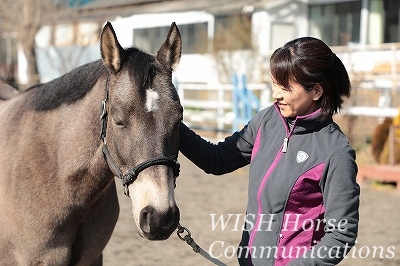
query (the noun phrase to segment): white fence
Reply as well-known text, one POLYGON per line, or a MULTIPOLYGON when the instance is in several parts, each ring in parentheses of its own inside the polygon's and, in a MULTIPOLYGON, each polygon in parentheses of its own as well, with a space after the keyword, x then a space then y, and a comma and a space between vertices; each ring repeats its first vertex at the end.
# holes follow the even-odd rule
MULTIPOLYGON (((179 83, 177 86, 182 105, 184 108, 184 123, 191 127, 219 131, 232 131, 232 127, 235 117, 233 105, 233 84, 215 84, 215 85, 199 83, 179 83)), ((252 91, 260 100, 261 109, 267 106, 270 104, 270 90, 266 84, 247 84, 247 89, 252 91)))
MULTIPOLYGON (((215 85, 200 83, 179 83, 177 87, 183 108, 184 106, 184 121, 189 127, 215 131, 230 132, 241 128, 233 128, 234 122, 236 115, 233 106, 233 84, 213 84, 215 85)), ((378 106, 349 106, 343 110, 342 114, 346 115, 378 117, 394 117, 399 113, 399 108, 378 106)), ((265 108, 271 104, 271 88, 266 84, 248 84, 246 87, 259 97, 261 109, 265 108)))
POLYGON ((346 115, 357 116, 365 116, 382 118, 387 117, 394 117, 398 114, 399 110, 398 108, 386 107, 379 107, 359 106, 353 106, 346 108, 342 113, 346 115))

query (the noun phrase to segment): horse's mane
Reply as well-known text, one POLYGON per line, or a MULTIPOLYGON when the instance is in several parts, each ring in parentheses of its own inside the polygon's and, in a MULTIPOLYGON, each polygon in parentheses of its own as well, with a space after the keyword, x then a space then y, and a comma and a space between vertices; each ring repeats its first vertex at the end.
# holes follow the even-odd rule
POLYGON ((29 100, 31 108, 42 111, 49 110, 56 108, 63 103, 72 103, 86 95, 92 88, 100 77, 106 73, 106 69, 103 65, 101 60, 99 60, 86 64, 79 67, 66 74, 47 83, 35 85, 25 91, 27 92, 31 91, 29 100))
MULTIPOLYGON (((98 60, 79 67, 64 75, 47 83, 35 85, 25 91, 32 91, 29 101, 29 106, 36 110, 44 111, 53 109, 58 107, 63 103, 70 104, 82 98, 93 88, 95 84, 102 75, 106 75, 108 71, 101 60, 98 60)), ((150 55, 141 51, 136 48, 129 48, 125 50, 125 58, 126 58, 122 64, 126 63, 131 64, 128 68, 129 74, 137 85, 142 88, 148 86, 153 77, 154 70, 156 65, 152 63, 152 60, 150 55), (129 58, 133 60, 128 60, 129 58)))

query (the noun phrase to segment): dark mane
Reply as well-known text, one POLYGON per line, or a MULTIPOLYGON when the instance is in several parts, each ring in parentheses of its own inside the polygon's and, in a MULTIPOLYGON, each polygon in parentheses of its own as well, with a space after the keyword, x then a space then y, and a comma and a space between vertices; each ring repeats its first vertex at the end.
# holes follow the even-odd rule
POLYGON ((31 91, 29 102, 29 106, 35 110, 42 111, 50 110, 58 107, 63 103, 70 104, 84 97, 92 88, 100 77, 106 73, 106 69, 101 60, 98 60, 79 67, 64 75, 47 83, 37 85, 32 87, 25 92, 31 91))
MULTIPOLYGON (((71 104, 85 96, 93 87, 99 78, 107 73, 107 71, 103 64, 102 60, 98 60, 79 67, 64 75, 47 83, 35 85, 25 92, 31 91, 31 93, 28 106, 34 110, 43 111, 50 110, 59 107, 62 103, 71 104)), ((142 91, 149 86, 158 68, 152 56, 136 48, 129 48, 125 50, 125 59, 122 65, 127 65, 130 77, 132 77, 133 81, 139 88, 142 91)))

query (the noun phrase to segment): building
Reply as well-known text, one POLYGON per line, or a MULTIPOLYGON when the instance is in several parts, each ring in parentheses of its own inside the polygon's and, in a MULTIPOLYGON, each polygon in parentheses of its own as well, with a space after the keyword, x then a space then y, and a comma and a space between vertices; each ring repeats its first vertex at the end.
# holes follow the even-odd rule
MULTIPOLYGON (((302 36, 312 36, 320 38, 340 53, 343 60, 351 70, 373 71, 376 60, 391 62, 397 58, 397 48, 386 49, 385 43, 396 44, 400 38, 399 15, 400 1, 396 0, 202 0, 173 0, 169 1, 145 0, 92 0, 74 9, 72 13, 57 15, 59 24, 42 27, 36 37, 39 70, 42 81, 48 81, 82 64, 99 58, 98 38, 102 25, 110 20, 123 46, 137 46, 153 54, 164 39, 171 22, 175 21, 180 29, 183 40, 183 54, 181 64, 175 76, 182 82, 221 83, 229 82, 231 73, 244 73, 255 82, 265 82, 268 78, 268 55, 276 48, 291 39, 302 36), (349 56, 346 52, 350 50, 363 52, 371 50, 375 52, 385 50, 386 54, 378 53, 369 57, 366 63, 364 53, 349 56)), ((12 57, 18 56, 18 72, 19 80, 24 80, 24 62, 22 54, 12 51, 12 57)), ((3 64, 12 61, 9 54, 1 59, 3 64)), ((3 41, 1 45, 10 50, 10 44, 3 41)))

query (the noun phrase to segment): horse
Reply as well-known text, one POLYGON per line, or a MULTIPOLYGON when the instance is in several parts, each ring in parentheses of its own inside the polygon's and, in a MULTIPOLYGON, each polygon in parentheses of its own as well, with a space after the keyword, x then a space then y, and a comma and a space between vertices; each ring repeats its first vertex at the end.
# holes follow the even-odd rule
POLYGON ((181 36, 176 24, 172 23, 165 41, 155 54, 149 54, 135 47, 122 48, 111 24, 107 21, 100 34, 100 59, 79 67, 66 74, 47 83, 36 85, 5 101, 0 101, 0 255, 0 265, 102 265, 102 252, 111 236, 119 215, 119 205, 116 189, 115 176, 121 179, 127 195, 132 200, 132 213, 139 235, 150 240, 166 240, 178 226, 180 215, 174 196, 175 180, 179 173, 178 152, 178 133, 183 111, 176 89, 172 82, 172 73, 180 62, 182 46, 181 36))

